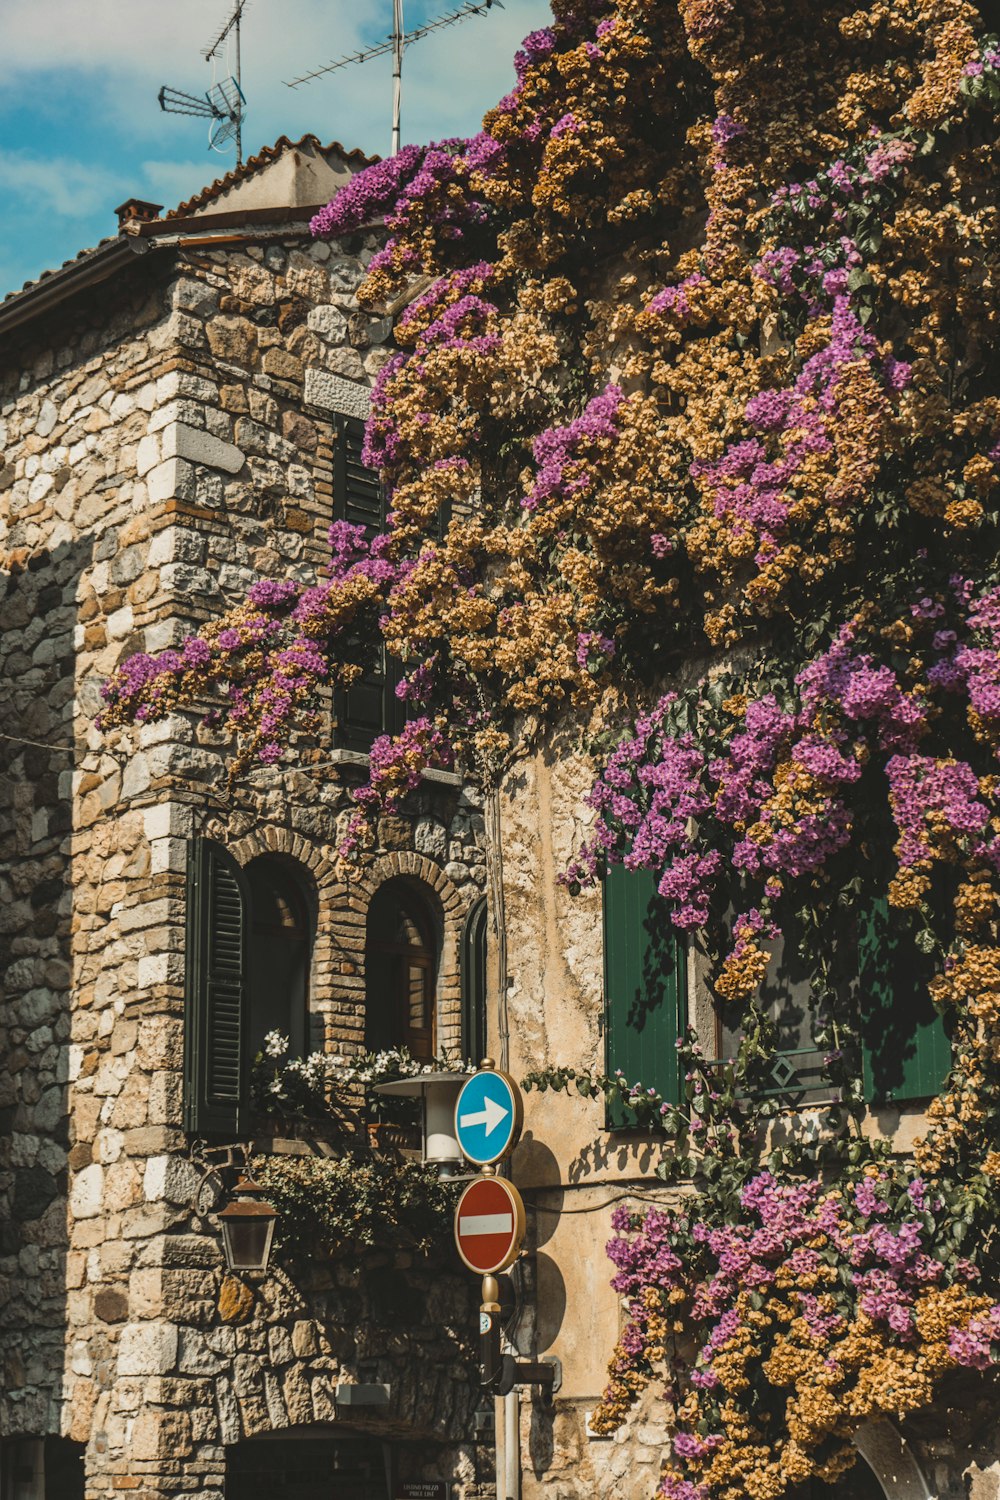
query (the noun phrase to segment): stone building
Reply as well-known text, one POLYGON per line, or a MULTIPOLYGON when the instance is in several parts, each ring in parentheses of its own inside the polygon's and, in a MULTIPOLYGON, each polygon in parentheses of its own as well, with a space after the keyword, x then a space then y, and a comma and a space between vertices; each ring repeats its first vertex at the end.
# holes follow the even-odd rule
POLYGON ((0 967, 5 997, 0 1036, 0 1466, 5 1500, 66 1500, 112 1493, 243 1495, 259 1482, 351 1497, 388 1495, 397 1477, 457 1480, 473 1494, 483 1453, 474 1448, 468 1280, 392 1254, 316 1259, 305 1272, 251 1284, 224 1277, 217 1228, 202 1190, 216 1147, 248 1141, 248 1062, 266 1030, 278 1026, 299 1046, 358 1052, 368 1043, 407 1042, 421 1055, 462 1046, 461 954, 484 887, 482 808, 451 774, 428 775, 407 816, 383 821, 375 862, 347 881, 331 858, 372 735, 397 702, 377 672, 326 712, 323 732, 283 770, 254 775, 230 796, 224 783, 224 745, 192 715, 176 715, 118 743, 94 727, 101 681, 125 654, 166 647, 240 597, 256 577, 315 577, 334 515, 379 524, 379 485, 360 465, 360 427, 392 326, 359 312, 352 295, 378 234, 314 245, 307 220, 366 158, 309 137, 280 141, 169 213, 135 200, 120 208, 118 233, 0 303, 0 542, 3 564, 0 967), (417 1002, 365 984, 402 928, 423 987, 417 1002), (225 922, 245 970, 219 979, 225 922), (388 1405, 363 1407, 357 1390, 385 1386, 388 1405), (217 947, 193 978, 195 944, 217 947))
MULTIPOLYGON (((352 295, 380 231, 314 245, 306 221, 364 159, 309 138, 278 144, 170 213, 132 201, 115 236, 0 304, 0 511, 4 557, 0 952, 6 996, 0 1054, 0 1466, 4 1500, 79 1500, 117 1491, 243 1498, 261 1478, 282 1495, 387 1500, 418 1479, 451 1500, 493 1493, 493 1442, 477 1441, 473 1282, 453 1257, 426 1266, 404 1254, 339 1255, 249 1281, 224 1275, 217 1228, 200 1192, 213 1149, 244 1143, 251 1127, 245 1067, 268 1028, 287 1029, 297 1047, 349 1051, 396 1039, 420 1050, 476 1051, 484 1019, 488 1051, 517 1078, 547 1065, 625 1067, 670 1092, 674 1036, 690 1020, 713 1056, 733 1045, 712 1005, 699 953, 650 954, 647 891, 614 884, 572 900, 556 878, 580 846, 588 766, 554 752, 527 759, 489 808, 454 776, 430 772, 403 816, 383 820, 376 858, 347 879, 332 858, 371 734, 394 715, 391 682, 374 672, 287 761, 226 789, 223 747, 195 715, 177 715, 116 741, 94 728, 101 681, 127 653, 168 647, 266 577, 314 577, 334 515, 379 524, 380 494, 358 460, 368 389, 391 343, 391 322, 361 313, 352 295), (236 999, 237 1038, 213 1052, 192 1035, 208 1019, 202 909, 232 914, 245 930, 251 971, 236 999), (416 1020, 378 1010, 379 924, 410 924, 425 1010, 416 1020), (461 980, 480 973, 488 853, 491 867, 489 1001, 461 980), (643 1029, 624 1002, 645 994, 651 972, 660 983, 643 1029), (383 1385, 389 1404, 366 1410, 350 1393, 383 1385)), ((558 1357, 562 1380, 553 1402, 528 1389, 509 1397, 502 1500, 645 1500, 654 1493, 668 1431, 653 1395, 612 1440, 588 1431, 622 1316, 604 1249, 615 1202, 670 1199, 653 1172, 658 1146, 588 1100, 530 1092, 512 1172, 529 1209, 516 1342, 521 1355, 558 1357)), ((997 1443, 981 1387, 972 1383, 898 1433, 886 1422, 863 1431, 850 1491, 862 1500, 996 1495, 997 1443)), ((870 1122, 906 1150, 946 1057, 929 1018, 870 1122)), ((805 1032, 791 1028, 786 1052, 799 1054, 789 1100, 810 1098, 805 1032)), ((263 1150, 314 1151, 322 1142, 259 1140, 263 1150)), ((773 994, 777 1015, 796 992, 793 974, 773 994)))

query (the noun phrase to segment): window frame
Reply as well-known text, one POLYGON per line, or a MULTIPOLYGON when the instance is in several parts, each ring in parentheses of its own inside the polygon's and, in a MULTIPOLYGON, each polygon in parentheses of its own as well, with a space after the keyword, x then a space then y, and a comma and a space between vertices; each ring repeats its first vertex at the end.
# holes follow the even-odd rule
POLYGON ((462 1057, 478 1065, 487 1054, 488 1042, 488 1021, 486 1008, 488 949, 488 901, 484 894, 474 902, 468 913, 463 927, 460 954, 460 982, 462 1005, 462 1057))
MULTIPOLYGON (((251 940, 253 921, 253 894, 246 870, 227 847, 216 840, 196 836, 188 841, 185 930, 183 1125, 186 1133, 213 1140, 241 1140, 253 1130, 254 1114, 250 1085, 253 1060, 249 1052, 253 1010, 253 979, 251 969, 251 940)), ((303 990, 302 1051, 308 1046, 310 985, 316 932, 315 912, 306 867, 283 853, 265 850, 251 860, 272 859, 283 866, 306 916, 308 949, 303 990)))

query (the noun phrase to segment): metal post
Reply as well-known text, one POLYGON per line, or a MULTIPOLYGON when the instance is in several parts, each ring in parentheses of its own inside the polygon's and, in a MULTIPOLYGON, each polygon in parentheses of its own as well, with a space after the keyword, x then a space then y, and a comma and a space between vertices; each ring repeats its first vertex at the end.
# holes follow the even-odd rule
POLYGON ((504 1459, 505 1477, 504 1500, 520 1500, 519 1410, 519 1396, 516 1389, 511 1391, 503 1398, 504 1410, 504 1459))
POLYGON ((505 1428, 504 1419, 506 1402, 505 1398, 497 1396, 494 1400, 495 1473, 495 1491, 497 1500, 506 1500, 505 1491, 506 1466, 505 1461, 505 1428))
MULTIPOLYGON (((483 1276, 481 1288, 480 1325, 480 1379, 485 1392, 493 1392, 499 1375, 500 1357, 500 1287, 495 1275, 483 1276)), ((503 1399, 494 1395, 494 1431, 496 1492, 497 1500, 502 1500, 503 1462, 503 1399)))
POLYGON ((243 0, 237 0, 237 4, 235 16, 235 59, 236 81, 241 96, 238 105, 238 113, 236 125, 236 141, 237 167, 242 166, 242 98, 241 75, 241 15, 243 0))
POLYGON ((500 1319, 499 1284, 494 1276, 483 1276, 480 1315, 480 1381, 485 1390, 492 1391, 500 1374, 500 1319))
POLYGON ((403 16, 403 0, 393 0, 393 108, 392 131, 392 155, 398 154, 400 147, 401 115, 401 77, 404 45, 403 16))

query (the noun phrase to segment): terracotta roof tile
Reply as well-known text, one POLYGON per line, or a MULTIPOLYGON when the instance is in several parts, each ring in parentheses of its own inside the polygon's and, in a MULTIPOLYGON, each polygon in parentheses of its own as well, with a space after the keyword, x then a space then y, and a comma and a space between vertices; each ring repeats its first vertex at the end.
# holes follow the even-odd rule
MULTIPOLYGON (((358 149, 349 151, 336 141, 324 147, 316 135, 308 132, 295 142, 283 134, 274 144, 263 148, 239 167, 231 171, 164 215, 165 220, 183 218, 212 201, 235 184, 246 179, 262 167, 277 159, 285 150, 300 148, 308 144, 323 152, 336 151, 349 163, 360 168, 378 160, 378 156, 369 156, 358 149)), ((60 265, 42 271, 38 277, 9 292, 0 299, 0 307, 53 276, 94 255, 120 236, 109 236, 100 240, 97 245, 83 249, 60 265)))
POLYGON ((108 236, 100 240, 95 246, 82 249, 74 256, 65 261, 61 265, 43 270, 37 277, 25 281, 21 288, 14 288, 0 299, 0 305, 20 295, 25 291, 36 286, 45 280, 92 255, 98 250, 111 243, 118 236, 108 236))
POLYGON ((335 140, 324 147, 316 134, 308 133, 294 141, 283 135, 272 145, 264 147, 243 163, 167 213, 164 217, 168 219, 187 217, 212 201, 236 184, 251 176, 263 166, 275 160, 286 150, 312 145, 322 153, 336 151, 349 163, 359 168, 377 161, 378 157, 369 156, 358 149, 349 151, 335 140))

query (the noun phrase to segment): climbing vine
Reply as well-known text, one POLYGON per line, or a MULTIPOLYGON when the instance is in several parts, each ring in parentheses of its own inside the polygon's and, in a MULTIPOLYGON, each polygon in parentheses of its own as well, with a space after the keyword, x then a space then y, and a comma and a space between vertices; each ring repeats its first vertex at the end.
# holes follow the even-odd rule
MULTIPOLYGON (((400 738, 377 741, 344 852, 362 858, 382 811, 398 806, 428 765, 454 764, 489 783, 557 724, 596 759, 592 834, 564 878, 576 890, 617 862, 652 871, 675 926, 706 935, 720 1004, 751 1008, 779 935, 802 944, 824 1004, 834 1004, 822 940, 837 912, 885 898, 907 943, 932 963, 931 995, 952 1024, 954 1066, 912 1168, 888 1160, 855 1136, 825 1163, 795 1155, 766 1165, 767 1129, 750 1130, 737 1100, 728 1114, 739 1143, 679 1211, 619 1212, 610 1249, 631 1314, 598 1421, 615 1426, 647 1379, 664 1376, 678 1426, 662 1487, 677 1500, 748 1494, 768 1500, 812 1475, 831 1479, 851 1460, 850 1435, 867 1416, 925 1405, 948 1370, 996 1363, 1000 1284, 992 1231, 1000 1194, 1000 942, 998 938, 1000 675, 998 228, 1000 53, 986 5, 962 0, 834 0, 553 0, 553 23, 525 39, 514 86, 473 139, 410 148, 358 175, 315 220, 314 233, 335 236, 384 220, 388 237, 358 295, 374 308, 417 287, 397 325, 398 351, 377 377, 365 447, 392 497, 390 531, 370 545, 356 527, 333 527, 331 569, 319 586, 261 581, 241 607, 173 651, 126 660, 107 686, 106 725, 154 716, 216 688, 237 743, 233 769, 279 760, 292 726, 308 727, 325 690, 357 680, 378 631, 400 663, 412 717, 400 738)), ((727 1089, 690 1083, 693 1119, 713 1112, 727 1089)))

